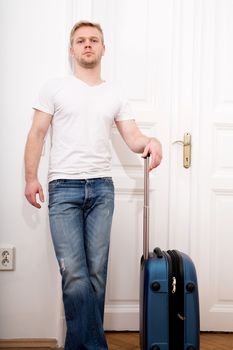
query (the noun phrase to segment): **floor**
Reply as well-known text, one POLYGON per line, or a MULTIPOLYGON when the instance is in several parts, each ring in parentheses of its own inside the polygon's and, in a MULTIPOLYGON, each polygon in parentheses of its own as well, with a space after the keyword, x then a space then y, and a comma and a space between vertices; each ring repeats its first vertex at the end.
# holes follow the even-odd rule
MULTIPOLYGON (((201 333, 201 345, 200 350, 233 350, 233 333, 201 333)), ((121 333, 115 332, 117 333, 107 333, 107 337, 109 346, 109 350, 140 350, 139 343, 139 337, 138 333, 121 333)))
MULTIPOLYGON (((136 332, 107 332, 106 334, 109 346, 109 350, 140 350, 139 343, 139 334, 136 332)), ((201 333, 201 345, 200 350, 233 350, 233 333, 201 333)), ((51 347, 37 347, 36 344, 31 344, 31 346, 23 347, 19 345, 16 347, 1 347, 0 345, 1 350, 24 350, 22 349, 29 350, 51 350, 51 347)), ((56 350, 64 350, 60 349, 56 348, 56 350)))

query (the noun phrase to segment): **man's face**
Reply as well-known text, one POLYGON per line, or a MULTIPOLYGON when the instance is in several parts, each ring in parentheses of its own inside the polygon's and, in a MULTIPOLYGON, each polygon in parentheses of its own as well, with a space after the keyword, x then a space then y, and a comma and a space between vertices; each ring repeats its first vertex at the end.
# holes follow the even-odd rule
POLYGON ((84 26, 76 30, 74 34, 72 47, 70 49, 70 53, 71 55, 81 67, 89 69, 96 67, 100 62, 105 50, 102 40, 101 34, 97 29, 93 27, 84 26))

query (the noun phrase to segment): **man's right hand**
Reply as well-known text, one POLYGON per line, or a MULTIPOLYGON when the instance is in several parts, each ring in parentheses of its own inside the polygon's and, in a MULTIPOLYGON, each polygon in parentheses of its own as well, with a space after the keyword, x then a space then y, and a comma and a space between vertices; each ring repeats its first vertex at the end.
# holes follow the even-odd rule
POLYGON ((39 194, 39 198, 42 203, 44 202, 44 196, 42 187, 38 180, 34 180, 26 183, 25 194, 25 195, 27 199, 30 204, 37 208, 41 208, 41 206, 38 202, 36 196, 37 198, 37 194, 39 194))

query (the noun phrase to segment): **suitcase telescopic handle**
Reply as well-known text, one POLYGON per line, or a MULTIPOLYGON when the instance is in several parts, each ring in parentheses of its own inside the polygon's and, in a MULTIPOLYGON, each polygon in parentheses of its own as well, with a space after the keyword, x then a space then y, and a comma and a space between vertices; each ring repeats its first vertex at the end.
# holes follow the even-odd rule
POLYGON ((144 197, 143 216, 143 256, 144 260, 147 260, 149 256, 149 170, 148 172, 149 164, 149 155, 147 155, 144 159, 144 197))

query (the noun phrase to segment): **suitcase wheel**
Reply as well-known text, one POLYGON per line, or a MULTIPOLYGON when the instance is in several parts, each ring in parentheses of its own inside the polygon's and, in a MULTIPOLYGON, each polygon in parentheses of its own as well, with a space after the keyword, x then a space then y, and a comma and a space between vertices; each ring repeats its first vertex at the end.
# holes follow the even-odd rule
POLYGON ((156 345, 152 345, 150 349, 151 350, 160 350, 160 347, 156 345))
MULTIPOLYGON (((194 284, 190 282, 190 284, 189 282, 186 286, 186 290, 191 293, 194 292, 195 288, 195 285, 194 284)), ((189 349, 188 347, 188 350, 194 350, 191 348, 189 349)))
MULTIPOLYGON (((152 290, 156 292, 160 290, 160 283, 155 281, 155 283, 154 281, 151 285, 152 290)), ((153 350, 154 350, 154 348, 152 348, 153 350)), ((156 347, 155 349, 156 350, 156 347)))

